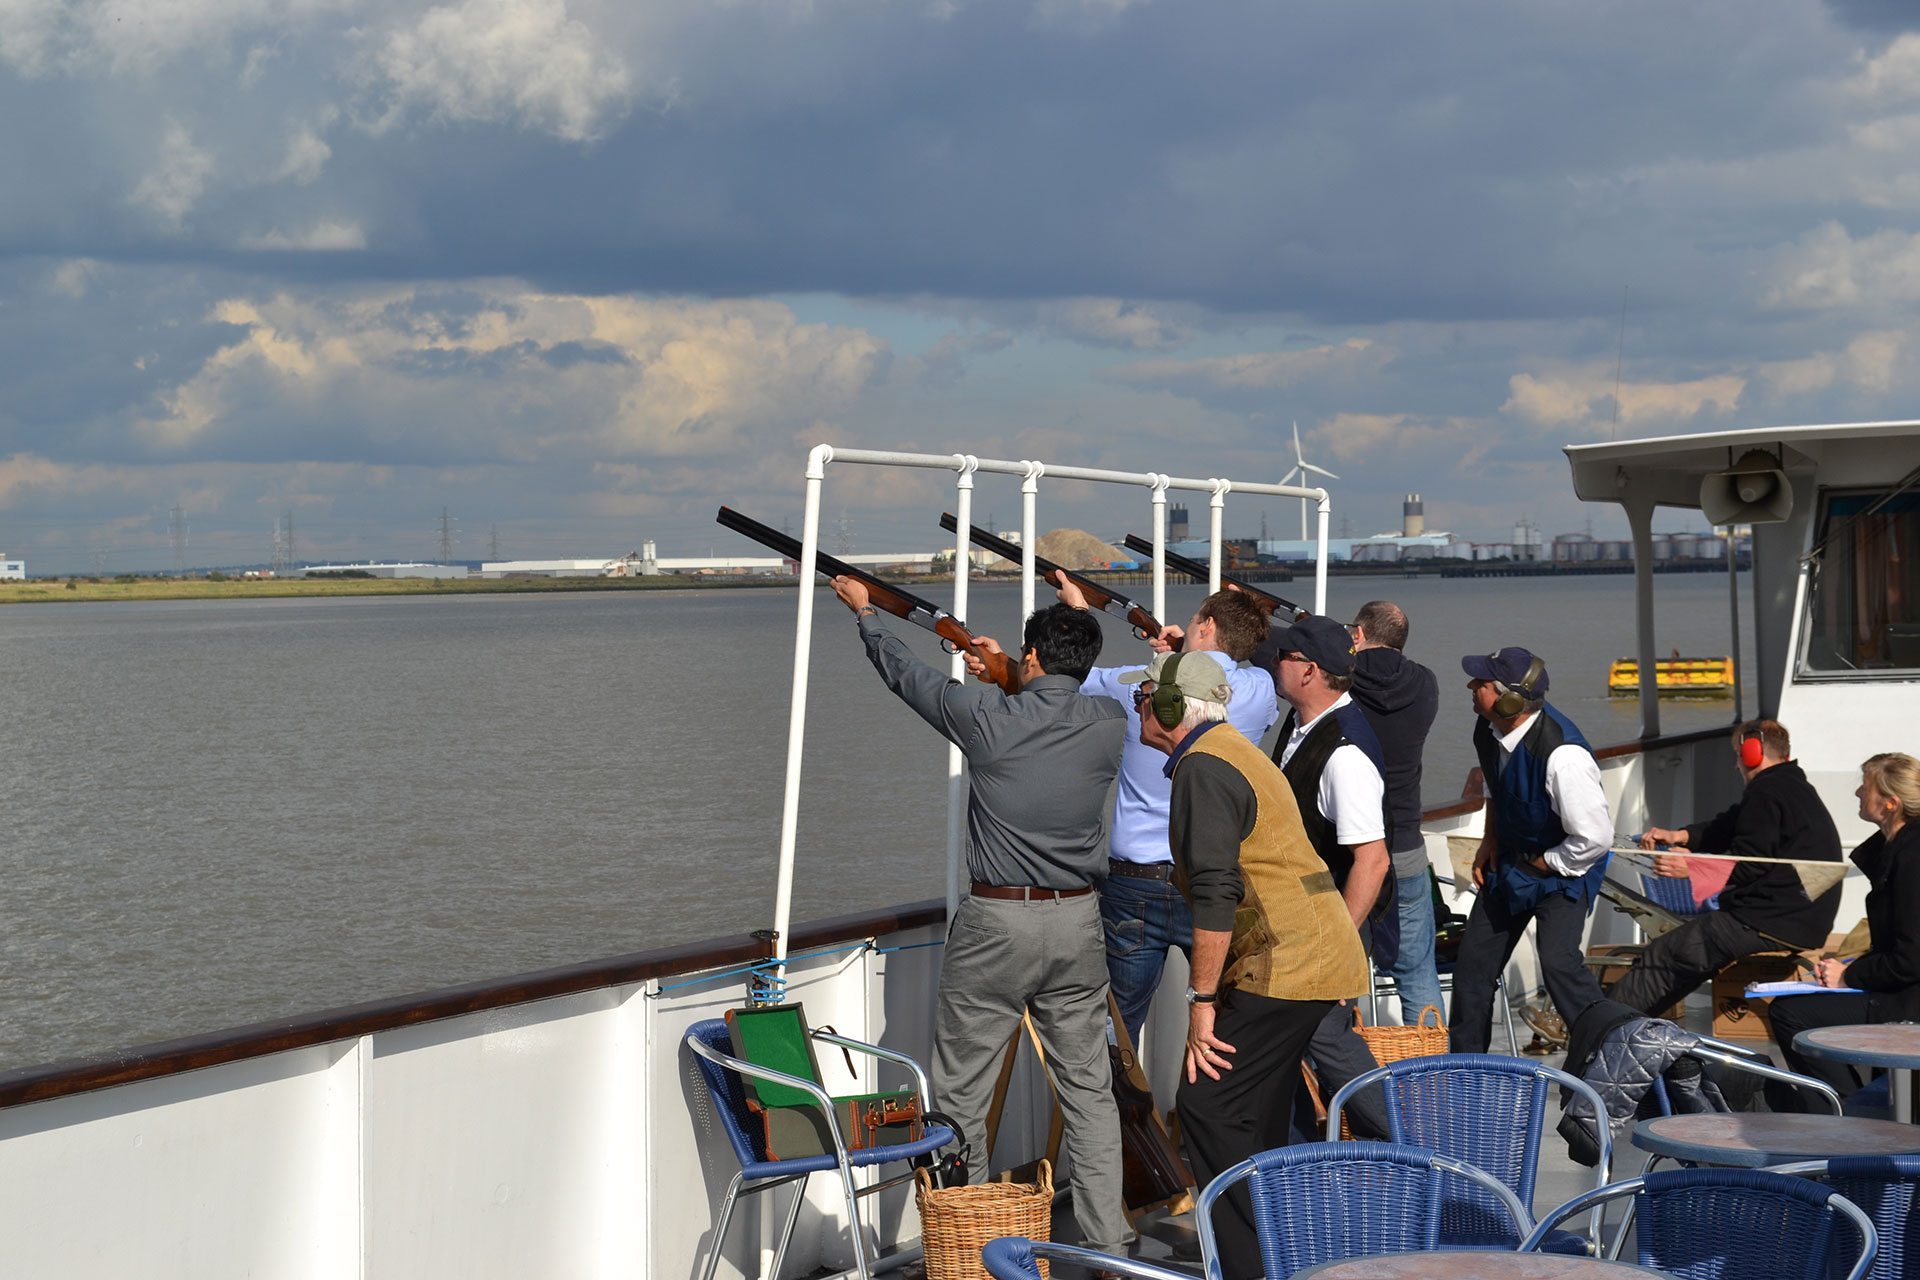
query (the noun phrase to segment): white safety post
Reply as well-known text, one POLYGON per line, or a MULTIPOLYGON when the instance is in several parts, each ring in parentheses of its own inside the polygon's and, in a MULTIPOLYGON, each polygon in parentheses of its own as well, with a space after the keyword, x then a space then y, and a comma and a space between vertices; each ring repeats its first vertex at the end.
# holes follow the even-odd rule
POLYGON ((1153 617, 1164 624, 1166 620, 1166 602, 1165 595, 1166 581, 1164 557, 1166 538, 1166 491, 1170 478, 1164 474, 1148 473, 1151 484, 1151 507, 1153 558, 1151 568, 1152 581, 1153 617))
MULTIPOLYGON (((948 807, 946 837, 947 871, 946 880, 947 920, 954 920, 967 880, 965 873, 964 844, 968 783, 963 752, 957 745, 948 744, 948 807)), ((963 621, 967 618, 971 545, 969 533, 977 456, 956 454, 956 521, 954 615, 963 621)), ((963 656, 957 652, 950 657, 950 677, 963 682, 967 677, 963 656)))
POLYGON ((1744 720, 1740 634, 1740 607, 1734 532, 1733 525, 1725 527, 1731 632, 1731 659, 1733 667, 1734 719, 1738 723, 1744 720))
POLYGON ((1641 737, 1651 739, 1659 736, 1659 697, 1654 625, 1651 526, 1655 504, 1649 501, 1635 500, 1623 504, 1630 528, 1634 549, 1637 622, 1637 646, 1640 676, 1639 705, 1641 717, 1641 737))
POLYGON ((833 456, 832 446, 821 444, 810 451, 805 473, 805 490, 798 583, 796 634, 774 918, 774 959, 782 978, 788 951, 794 864, 797 844, 797 825, 804 743, 814 598, 820 500, 826 466, 833 456))
POLYGON ((1037 546, 1036 512, 1038 481, 1046 470, 1042 463, 1030 460, 1022 462, 1026 469, 1022 484, 1023 559, 1022 576, 1022 598, 1020 625, 1022 629, 1036 606, 1037 546))
POLYGON ((1325 490, 1321 490, 1317 505, 1317 527, 1318 541, 1316 561, 1314 613, 1324 615, 1327 611, 1328 571, 1327 547, 1331 512, 1331 499, 1325 490))
POLYGON ((1232 488, 1230 480, 1214 478, 1209 481, 1212 487, 1209 503, 1210 511, 1210 567, 1208 589, 1210 595, 1220 590, 1225 495, 1232 488))

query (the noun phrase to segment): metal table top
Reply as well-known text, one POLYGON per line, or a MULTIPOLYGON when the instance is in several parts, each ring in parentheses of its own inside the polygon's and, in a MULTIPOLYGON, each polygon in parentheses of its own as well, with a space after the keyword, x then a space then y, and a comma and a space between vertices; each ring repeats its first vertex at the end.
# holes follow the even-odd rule
POLYGON ((1920 1127, 1891 1121, 1816 1114, 1715 1113, 1660 1117, 1639 1122, 1631 1135, 1634 1147, 1687 1162, 1725 1166, 1758 1167, 1793 1159, 1817 1159, 1848 1155, 1884 1155, 1920 1153, 1920 1127))
POLYGON ((1806 1030, 1795 1035, 1794 1045, 1797 1050, 1810 1056, 1863 1065, 1902 1069, 1920 1068, 1920 1023, 1884 1023, 1825 1027, 1806 1030))
POLYGON ((1464 1250, 1389 1254, 1325 1264, 1298 1272, 1292 1280, 1631 1280, 1664 1274, 1635 1265, 1589 1257, 1503 1251, 1464 1250))

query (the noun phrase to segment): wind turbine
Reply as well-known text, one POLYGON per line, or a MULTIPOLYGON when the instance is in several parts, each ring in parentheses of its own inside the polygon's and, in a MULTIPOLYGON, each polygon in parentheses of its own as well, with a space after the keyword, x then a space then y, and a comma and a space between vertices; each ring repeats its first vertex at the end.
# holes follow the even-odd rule
MULTIPOLYGON (((1293 445, 1296 457, 1296 464, 1282 479, 1281 484, 1293 484, 1297 478, 1304 486, 1307 482, 1308 472, 1330 479, 1340 479, 1337 474, 1315 465, 1306 463, 1302 451, 1296 419, 1292 425, 1293 445)), ((1301 539, 1304 543, 1308 538, 1307 498, 1300 499, 1301 522, 1301 539)))

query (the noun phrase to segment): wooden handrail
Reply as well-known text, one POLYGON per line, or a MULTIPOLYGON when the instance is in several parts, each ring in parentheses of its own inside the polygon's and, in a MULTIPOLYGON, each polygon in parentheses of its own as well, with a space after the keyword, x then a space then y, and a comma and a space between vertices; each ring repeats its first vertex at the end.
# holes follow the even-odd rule
MULTIPOLYGON (((172 1040, 134 1048, 0 1073, 0 1107, 15 1106, 365 1035, 424 1022, 607 987, 728 967, 772 957, 768 937, 749 933, 392 998, 172 1040)), ((792 952, 937 924, 945 919, 944 900, 930 900, 884 910, 807 923, 795 929, 792 952)))

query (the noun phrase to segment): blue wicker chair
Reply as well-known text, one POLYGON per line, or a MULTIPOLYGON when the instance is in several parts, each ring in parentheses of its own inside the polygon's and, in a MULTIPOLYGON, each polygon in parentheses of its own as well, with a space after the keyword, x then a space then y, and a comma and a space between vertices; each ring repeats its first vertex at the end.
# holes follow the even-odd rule
MULTIPOLYGON (((831 1098, 817 1083, 747 1062, 731 1055, 731 1034, 724 1019, 698 1021, 686 1032, 686 1042, 704 1084, 710 1109, 697 1117, 709 1133, 717 1120, 741 1166, 730 1183, 714 1228, 702 1277, 712 1280, 736 1200, 791 1183, 799 1183, 779 1237, 769 1280, 777 1280, 804 1196, 806 1180, 815 1172, 837 1171, 846 1203, 858 1276, 869 1279, 857 1200, 907 1179, 911 1173, 883 1180, 863 1189, 856 1188, 851 1170, 910 1158, 934 1151, 956 1140, 952 1129, 929 1123, 917 1142, 849 1152, 836 1120, 831 1098), (805 1091, 825 1111, 836 1150, 822 1155, 776 1160, 767 1159, 763 1125, 749 1112, 742 1075, 770 1081, 805 1091)), ((912 1072, 924 1110, 929 1092, 924 1070, 906 1055, 820 1030, 812 1038, 902 1065, 912 1072)))
POLYGON ((1435 1250, 1439 1245, 1446 1206, 1462 1202, 1464 1188, 1471 1185, 1478 1199, 1501 1205, 1514 1227, 1509 1238, 1518 1239, 1529 1231, 1532 1221, 1526 1207, 1499 1179, 1467 1162, 1421 1148, 1376 1142, 1330 1142, 1298 1145, 1260 1153, 1220 1173, 1200 1194, 1195 1215, 1208 1280, 1223 1280, 1212 1219, 1217 1201, 1240 1182, 1247 1181, 1266 1275, 1283 1278, 1311 1266, 1380 1253, 1435 1250))
MULTIPOLYGON (((1362 1074, 1343 1086, 1328 1103, 1328 1136, 1337 1135, 1345 1099, 1362 1088, 1383 1087, 1391 1141, 1437 1152, 1493 1175, 1531 1211, 1551 1091, 1558 1086, 1582 1097, 1597 1115, 1605 1115, 1604 1104, 1590 1085, 1566 1072, 1531 1061, 1497 1055, 1451 1054, 1405 1059, 1362 1074)), ((1521 1236, 1508 1227, 1503 1203, 1477 1188, 1459 1184, 1444 1207, 1439 1239, 1441 1248, 1512 1248, 1521 1236)), ((1561 1230, 1550 1239, 1548 1252, 1576 1254, 1590 1251, 1587 1237, 1561 1230)), ((1611 1169, 1611 1132, 1602 1124, 1595 1186, 1606 1185, 1611 1169)), ((1594 1214, 1589 1234, 1598 1232, 1600 1216, 1594 1214)))
POLYGON ((1920 1280, 1920 1156, 1899 1155, 1895 1156, 1856 1156, 1769 1166, 1773 1172, 1807 1174, 1824 1177, 1828 1187, 1859 1207, 1871 1219, 1879 1236, 1877 1256, 1868 1274, 1869 1280, 1920 1280))
POLYGON ((1844 1280, 1863 1280, 1878 1251, 1877 1231, 1862 1209, 1829 1187, 1769 1170, 1698 1168, 1664 1171, 1624 1181, 1581 1194, 1546 1215, 1522 1244, 1521 1251, 1536 1251, 1558 1222, 1598 1207, 1608 1200, 1632 1196, 1637 1224, 1638 1263, 1682 1280, 1832 1280, 1842 1274, 1837 1268, 1850 1255, 1856 1259, 1844 1280))
POLYGON ((982 1263, 993 1280, 1042 1280, 1038 1261, 1043 1258, 1079 1267, 1089 1272, 1108 1272, 1141 1280, 1194 1280, 1190 1273, 1170 1270, 1136 1260, 1108 1255, 1077 1246, 1034 1241, 1024 1237, 1002 1237, 989 1242, 982 1250, 982 1263))

